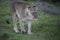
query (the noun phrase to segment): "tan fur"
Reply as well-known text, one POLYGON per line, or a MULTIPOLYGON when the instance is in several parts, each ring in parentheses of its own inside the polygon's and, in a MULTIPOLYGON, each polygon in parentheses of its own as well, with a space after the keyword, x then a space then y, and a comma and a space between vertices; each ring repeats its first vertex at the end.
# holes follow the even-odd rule
MULTIPOLYGON (((24 21, 27 20, 28 24, 28 32, 26 33, 31 34, 31 26, 32 22, 31 24, 33 18, 32 14, 30 13, 32 13, 30 9, 27 8, 31 6, 31 4, 27 3, 15 2, 14 1, 11 5, 12 18, 13 20, 14 28, 13 28, 16 33, 20 32, 19 31, 17 27, 17 20, 19 20, 19 21, 21 32, 26 32, 25 28, 24 27, 24 21)), ((33 11, 33 13, 34 13, 34 12, 33 11)))

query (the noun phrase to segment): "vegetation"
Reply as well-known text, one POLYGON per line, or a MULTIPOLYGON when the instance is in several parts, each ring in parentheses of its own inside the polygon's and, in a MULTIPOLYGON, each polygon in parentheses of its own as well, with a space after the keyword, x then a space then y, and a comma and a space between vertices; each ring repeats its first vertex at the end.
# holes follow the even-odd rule
MULTIPOLYGON (((10 2, 8 1, 10 0, 6 1, 6 3, 2 1, 0 1, 1 2, 0 7, 0 40, 60 40, 60 16, 54 15, 53 15, 49 13, 42 12, 42 11, 38 13, 39 15, 39 19, 38 20, 34 20, 32 25, 32 29, 33 35, 21 34, 16 34, 13 30, 13 25, 10 11, 10 7, 8 2, 10 2), (11 23, 7 24, 6 20, 7 22, 7 20, 11 23)), ((27 26, 27 25, 28 24, 24 25, 27 26)))

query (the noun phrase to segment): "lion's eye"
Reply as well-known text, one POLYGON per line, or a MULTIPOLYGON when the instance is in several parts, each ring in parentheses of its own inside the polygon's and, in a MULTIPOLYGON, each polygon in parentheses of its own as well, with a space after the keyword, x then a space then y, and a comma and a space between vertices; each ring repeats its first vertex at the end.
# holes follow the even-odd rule
POLYGON ((37 6, 32 6, 35 7, 37 6))
POLYGON ((32 7, 27 7, 30 8, 32 7))

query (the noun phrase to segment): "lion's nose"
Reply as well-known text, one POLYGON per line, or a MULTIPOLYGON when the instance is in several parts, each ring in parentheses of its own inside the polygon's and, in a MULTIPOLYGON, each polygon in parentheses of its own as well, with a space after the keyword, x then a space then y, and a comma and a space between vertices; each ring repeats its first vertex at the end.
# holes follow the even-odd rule
POLYGON ((33 14, 34 18, 37 18, 37 12, 34 12, 33 14))
POLYGON ((35 17, 36 18, 37 18, 36 14, 35 17))

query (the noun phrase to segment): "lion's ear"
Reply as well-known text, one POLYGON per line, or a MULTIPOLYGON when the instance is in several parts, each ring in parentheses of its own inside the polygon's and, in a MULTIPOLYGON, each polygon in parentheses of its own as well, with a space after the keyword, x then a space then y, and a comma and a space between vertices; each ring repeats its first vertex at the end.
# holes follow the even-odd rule
POLYGON ((31 5, 34 5, 34 3, 31 3, 31 5))

